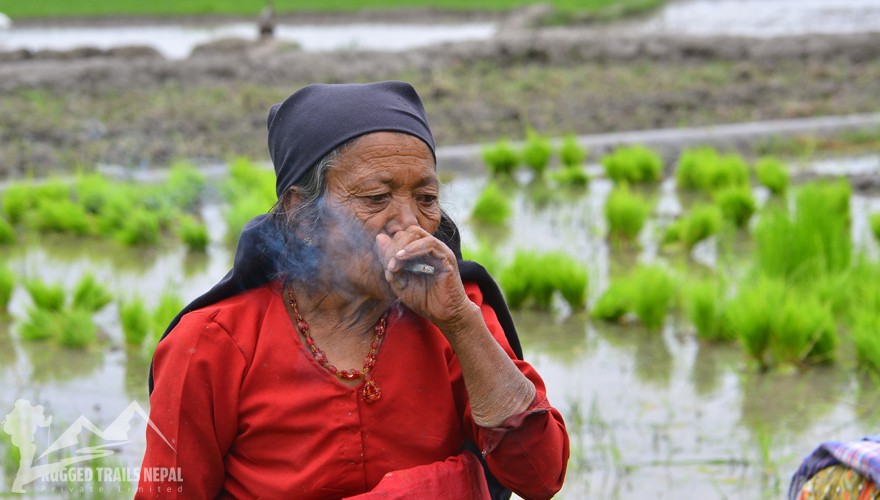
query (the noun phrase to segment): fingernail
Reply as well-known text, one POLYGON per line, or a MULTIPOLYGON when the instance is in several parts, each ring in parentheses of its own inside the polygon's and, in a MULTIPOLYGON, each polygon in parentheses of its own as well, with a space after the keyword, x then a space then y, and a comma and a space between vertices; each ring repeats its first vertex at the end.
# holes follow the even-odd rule
POLYGON ((406 252, 403 248, 396 253, 397 258, 398 257, 404 257, 406 254, 406 252))

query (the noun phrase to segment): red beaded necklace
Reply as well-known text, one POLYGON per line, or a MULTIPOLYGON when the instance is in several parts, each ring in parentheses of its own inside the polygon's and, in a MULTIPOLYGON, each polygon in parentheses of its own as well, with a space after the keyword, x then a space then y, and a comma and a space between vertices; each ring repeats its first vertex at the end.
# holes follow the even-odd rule
POLYGON ((365 381, 362 392, 363 399, 368 403, 372 403, 381 398, 381 390, 372 378, 371 371, 376 362, 378 351, 384 338, 386 327, 386 314, 382 316, 374 327, 374 332, 370 350, 365 359, 364 365, 362 369, 339 370, 330 363, 326 355, 315 343, 310 333, 310 328, 307 322, 301 316, 292 290, 288 289, 288 300, 294 314, 295 324, 299 332, 304 338, 307 346, 318 363, 339 378, 349 380, 357 379, 363 377, 365 381))

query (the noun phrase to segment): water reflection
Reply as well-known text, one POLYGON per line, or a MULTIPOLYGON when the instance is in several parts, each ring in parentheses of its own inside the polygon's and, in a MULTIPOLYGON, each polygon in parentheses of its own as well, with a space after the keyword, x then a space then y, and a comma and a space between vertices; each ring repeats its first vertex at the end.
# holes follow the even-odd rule
POLYGON ((715 344, 701 343, 697 350, 691 374, 691 379, 697 394, 701 396, 708 396, 718 390, 723 374, 728 372, 736 366, 742 358, 742 352, 736 344, 715 344))
POLYGON ((183 272, 185 278, 191 278, 206 272, 210 263, 211 259, 207 252, 200 252, 188 251, 185 255, 183 263, 183 272))
POLYGON ((51 341, 22 341, 21 347, 29 361, 31 369, 29 379, 36 384, 41 384, 59 382, 66 382, 74 379, 86 377, 93 374, 102 368, 104 363, 104 351, 102 346, 94 346, 93 348, 78 350, 64 348, 51 341))
POLYGON ((59 235, 43 235, 38 244, 28 250, 28 255, 36 258, 40 250, 45 253, 45 258, 60 263, 77 263, 85 260, 96 264, 107 263, 115 270, 136 273, 144 273, 153 266, 159 257, 164 252, 162 248, 148 247, 124 247, 112 240, 92 239, 77 239, 59 235))
POLYGON ((152 356, 143 349, 130 347, 126 349, 124 390, 127 397, 145 404, 149 401, 148 390, 148 377, 152 356))
POLYGON ((842 395, 848 391, 848 374, 840 367, 816 367, 805 371, 788 373, 773 372, 765 373, 745 372, 741 379, 741 386, 747 389, 742 391, 741 419, 747 428, 757 433, 770 432, 775 435, 782 433, 786 435, 796 436, 808 429, 819 419, 832 411, 839 402, 842 395))
POLYGON ((14 365, 17 359, 17 355, 14 342, 11 336, 10 327, 12 319, 7 313, 0 312, 0 369, 14 365))
POLYGON ((513 316, 527 358, 531 352, 546 354, 566 365, 577 363, 588 350, 586 332, 588 317, 585 312, 576 313, 559 320, 554 319, 553 314, 547 312, 531 311, 514 311, 513 316))

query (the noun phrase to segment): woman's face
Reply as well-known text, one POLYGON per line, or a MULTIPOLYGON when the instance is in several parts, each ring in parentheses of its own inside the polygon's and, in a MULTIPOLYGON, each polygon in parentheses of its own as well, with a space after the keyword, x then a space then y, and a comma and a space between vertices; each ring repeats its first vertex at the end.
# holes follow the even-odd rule
POLYGON ((375 245, 376 234, 384 233, 392 237, 395 233, 415 224, 432 234, 437 230, 441 217, 439 202, 439 182, 436 175, 434 159, 428 146, 418 138, 403 133, 379 132, 362 136, 354 145, 339 156, 335 165, 327 172, 326 221, 326 233, 323 239, 326 262, 342 272, 340 278, 364 292, 387 297, 391 292, 383 277, 383 269, 375 245))

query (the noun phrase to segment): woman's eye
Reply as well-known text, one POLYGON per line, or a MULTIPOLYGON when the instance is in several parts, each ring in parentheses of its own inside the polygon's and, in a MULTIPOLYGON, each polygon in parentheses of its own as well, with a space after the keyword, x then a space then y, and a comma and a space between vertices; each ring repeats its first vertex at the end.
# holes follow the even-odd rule
POLYGON ((427 204, 432 204, 436 202, 437 200, 437 196, 435 195, 421 195, 417 198, 420 203, 427 204))
POLYGON ((384 194, 377 194, 365 196, 366 199, 371 202, 376 202, 376 203, 384 201, 387 199, 388 195, 383 193, 384 194))

